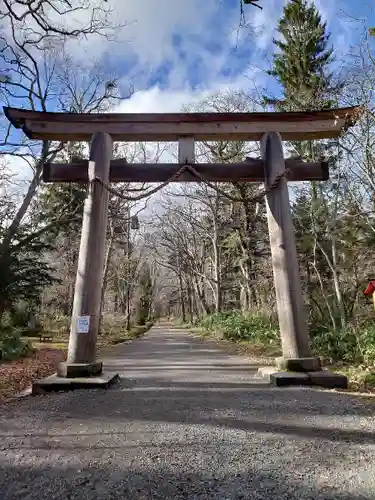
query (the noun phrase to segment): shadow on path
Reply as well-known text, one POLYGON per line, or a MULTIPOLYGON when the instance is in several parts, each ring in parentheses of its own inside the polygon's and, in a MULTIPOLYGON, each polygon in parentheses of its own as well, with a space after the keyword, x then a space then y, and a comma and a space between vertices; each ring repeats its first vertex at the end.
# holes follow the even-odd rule
POLYGON ((117 500, 127 499, 136 500, 180 500, 184 499, 201 500, 241 500, 248 499, 271 500, 287 499, 291 500, 310 499, 333 500, 369 500, 375 497, 371 494, 341 493, 334 488, 324 487, 318 489, 304 484, 303 478, 297 481, 288 478, 277 479, 266 471, 250 470, 225 474, 172 472, 156 461, 147 473, 140 468, 131 470, 119 467, 83 467, 79 469, 68 467, 33 469, 9 467, 2 472, 7 476, 12 477, 23 476, 24 486, 19 485, 17 481, 8 484, 2 490, 2 500, 21 498, 44 500, 48 498, 56 500, 92 500, 96 499, 117 500))
POLYGON ((230 354, 180 330, 172 334, 155 327, 144 338, 113 348, 105 361, 106 370, 120 373, 122 379, 109 390, 78 391, 23 399, 5 406, 0 416, 0 490, 2 499, 129 499, 257 499, 261 500, 294 499, 356 500, 375 498, 374 470, 375 463, 374 407, 344 394, 307 388, 276 389, 265 384, 255 377, 258 366, 255 360, 230 354))

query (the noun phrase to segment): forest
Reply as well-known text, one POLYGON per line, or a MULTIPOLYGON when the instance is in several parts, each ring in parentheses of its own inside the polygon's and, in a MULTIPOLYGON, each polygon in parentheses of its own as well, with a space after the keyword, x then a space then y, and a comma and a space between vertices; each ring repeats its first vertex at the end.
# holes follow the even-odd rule
MULTIPOLYGON (((291 0, 286 3, 273 38, 274 54, 267 73, 280 91, 272 95, 254 83, 251 89, 218 91, 199 102, 189 103, 183 111, 229 112, 282 111, 306 111, 362 105, 364 109, 356 124, 338 139, 285 143, 286 157, 300 157, 307 161, 325 160, 329 163, 330 179, 324 182, 288 183, 310 339, 314 353, 349 374, 364 389, 375 385, 375 313, 371 300, 362 293, 371 279, 375 279, 375 259, 372 245, 375 241, 375 112, 374 108, 375 56, 372 27, 359 23, 362 31, 361 45, 349 50, 345 61, 338 61, 327 26, 313 1, 291 0)), ((281 353, 264 198, 253 200, 260 187, 256 184, 229 183, 211 187, 203 183, 172 183, 151 196, 151 185, 119 184, 110 198, 101 309, 102 317, 99 345, 106 345, 142 333, 160 317, 241 346, 260 355, 272 357, 281 353)), ((41 181, 44 163, 87 159, 87 144, 31 141, 1 118, 0 166, 0 359, 5 362, 27 356, 41 343, 43 333, 52 333, 55 357, 43 361, 48 369, 64 356, 70 323, 86 185, 70 183, 48 184, 41 181), (27 165, 29 174, 21 179, 13 167, 20 161, 27 165)), ((101 13, 111 5, 93 9, 88 25, 70 29, 58 23, 42 9, 33 9, 22 2, 12 1, 0 5, 0 16, 10 29, 0 34, 0 97, 3 105, 37 110, 85 113, 110 112, 136 91, 130 84, 126 93, 100 64, 87 73, 80 71, 69 54, 70 39, 98 35, 110 38, 116 32, 116 24, 101 13)), ((198 143, 197 162, 233 163, 260 156, 259 144, 250 142, 198 143)), ((155 163, 176 156, 175 144, 115 144, 114 157, 141 163, 155 163)), ((60 16, 68 16, 72 9, 90 9, 84 1, 74 6, 64 0, 48 1, 60 16)), ((267 8, 266 2, 244 2, 250 26, 253 7, 267 8)), ((38 366, 38 356, 31 369, 38 366)))

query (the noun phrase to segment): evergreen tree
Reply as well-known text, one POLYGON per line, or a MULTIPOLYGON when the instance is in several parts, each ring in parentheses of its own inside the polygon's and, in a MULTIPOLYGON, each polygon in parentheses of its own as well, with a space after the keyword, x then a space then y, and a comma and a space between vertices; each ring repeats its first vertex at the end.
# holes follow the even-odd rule
MULTIPOLYGON (((76 183, 53 183, 42 186, 43 188, 31 211, 31 218, 37 226, 45 227, 44 238, 51 240, 50 241, 55 242, 58 235, 70 238, 73 235, 79 235, 82 223, 84 201, 86 196, 87 185, 76 183)), ((71 162, 84 160, 84 147, 83 143, 69 142, 61 154, 60 161, 71 162)))
POLYGON ((58 234, 68 236, 72 234, 79 235, 82 223, 84 199, 85 199, 87 187, 83 184, 69 183, 65 184, 56 183, 45 186, 33 210, 34 221, 49 228, 45 232, 45 237, 49 237, 54 240, 58 234))
MULTIPOLYGON (((321 16, 314 3, 307 0, 290 0, 285 6, 277 28, 279 35, 278 39, 274 39, 274 45, 277 50, 273 58, 273 67, 268 73, 275 77, 282 87, 282 98, 275 100, 266 98, 266 101, 273 103, 278 111, 308 111, 325 109, 335 107, 342 85, 336 82, 330 68, 333 60, 333 49, 329 42, 330 36, 327 30, 326 23, 322 21, 321 16)), ((291 143, 294 153, 310 161, 315 161, 322 158, 329 159, 330 167, 335 167, 337 150, 335 149, 336 141, 308 141, 291 143)))
POLYGON ((313 3, 303 0, 290 0, 285 7, 277 28, 280 37, 272 42, 278 50, 273 59, 273 67, 269 74, 275 77, 282 86, 283 94, 283 99, 276 102, 276 107, 280 110, 287 110, 302 111, 332 107, 333 103, 332 98, 333 88, 331 87, 332 77, 330 70, 330 65, 332 61, 333 48, 329 46, 329 35, 326 30, 326 23, 322 22, 321 16, 313 3))
MULTIPOLYGON (((279 36, 274 42, 277 51, 273 59, 273 66, 269 74, 274 76, 282 87, 282 99, 273 102, 279 111, 309 111, 335 107, 341 86, 335 84, 331 68, 333 57, 333 50, 329 42, 330 36, 318 10, 312 1, 304 0, 289 0, 285 7, 277 29, 279 36)), ((337 200, 340 194, 337 190, 339 183, 311 183, 308 196, 297 197, 294 210, 297 243, 301 257, 302 270, 305 277, 305 291, 309 294, 310 306, 314 303, 321 313, 330 315, 334 325, 345 326, 345 312, 342 304, 342 294, 338 284, 337 257, 339 250, 338 224, 334 206, 329 203, 330 198, 337 200), (325 293, 325 305, 318 299, 325 293), (328 291, 333 283, 334 294, 328 291), (334 233, 336 238, 331 243, 329 237, 333 238, 334 233)), ((339 154, 337 140, 328 141, 308 141, 289 143, 295 153, 309 161, 315 161, 324 158, 330 162, 331 178, 335 176, 339 154)))

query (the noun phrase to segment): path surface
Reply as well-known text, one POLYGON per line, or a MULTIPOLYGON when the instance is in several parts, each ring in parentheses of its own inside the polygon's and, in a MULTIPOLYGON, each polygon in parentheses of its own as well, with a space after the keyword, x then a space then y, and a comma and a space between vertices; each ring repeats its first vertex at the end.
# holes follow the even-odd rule
POLYGON ((122 378, 111 390, 65 393, 25 398, 0 408, 0 498, 4 500, 25 499, 51 500, 122 499, 140 500, 163 499, 258 499, 267 500, 290 499, 375 499, 375 406, 349 396, 303 388, 277 389, 266 387, 254 378, 255 368, 244 357, 226 354, 224 350, 180 331, 155 327, 142 339, 114 348, 106 361, 108 370, 120 371, 122 378))

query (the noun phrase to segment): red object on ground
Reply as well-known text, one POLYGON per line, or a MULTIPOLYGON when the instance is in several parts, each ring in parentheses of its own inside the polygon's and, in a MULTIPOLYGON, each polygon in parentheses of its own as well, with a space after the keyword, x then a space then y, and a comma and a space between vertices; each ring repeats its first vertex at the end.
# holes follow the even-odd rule
POLYGON ((366 289, 363 293, 363 294, 369 296, 367 295, 372 295, 375 291, 375 280, 371 280, 368 285, 366 289))

